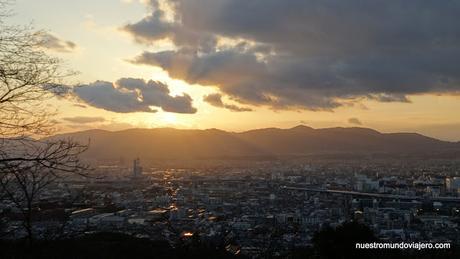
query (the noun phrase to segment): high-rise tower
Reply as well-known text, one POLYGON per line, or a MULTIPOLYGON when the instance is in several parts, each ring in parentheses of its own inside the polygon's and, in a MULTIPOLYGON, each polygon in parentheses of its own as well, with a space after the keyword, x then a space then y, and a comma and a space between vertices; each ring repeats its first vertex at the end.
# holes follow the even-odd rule
POLYGON ((136 177, 140 177, 142 174, 142 167, 140 165, 140 159, 138 158, 133 161, 133 176, 136 177))

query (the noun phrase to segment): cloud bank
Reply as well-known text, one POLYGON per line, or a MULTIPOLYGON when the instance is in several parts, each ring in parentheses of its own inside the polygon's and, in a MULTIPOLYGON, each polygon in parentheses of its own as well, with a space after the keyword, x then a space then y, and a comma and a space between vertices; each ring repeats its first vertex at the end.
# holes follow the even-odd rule
POLYGON ((73 123, 82 124, 86 124, 98 122, 103 122, 106 120, 102 117, 93 117, 81 116, 77 116, 75 117, 68 117, 62 118, 62 120, 73 123))
POLYGON ((357 118, 349 118, 348 121, 348 123, 356 125, 363 125, 363 123, 357 118))
POLYGON ((217 93, 215 94, 211 94, 204 96, 203 100, 208 103, 214 106, 227 109, 231 111, 238 112, 252 111, 252 109, 245 107, 241 107, 231 104, 224 103, 222 100, 222 95, 217 93))
POLYGON ((53 50, 53 51, 66 53, 67 52, 71 52, 75 50, 76 50, 77 46, 74 42, 70 41, 63 40, 52 34, 48 33, 42 33, 42 39, 41 46, 47 49, 53 50))
POLYGON ((163 68, 173 77, 192 83, 217 86, 221 92, 239 103, 257 105, 264 105, 279 109, 297 108, 315 110, 331 110, 345 104, 365 98, 383 102, 408 102, 408 95, 430 93, 450 93, 460 91, 460 24, 457 17, 460 12, 460 1, 411 1, 399 0, 391 1, 327 0, 323 1, 305 0, 194 0, 170 0, 168 8, 164 8, 155 0, 150 0, 151 14, 136 22, 122 27, 139 42, 149 44, 159 40, 169 39, 176 45, 174 50, 155 52, 146 51, 133 59, 133 63, 146 64, 163 68))
POLYGON ((160 82, 151 80, 147 81, 135 78, 121 78, 114 83, 103 81, 97 81, 93 83, 67 89, 68 94, 91 106, 109 111, 121 113, 142 112, 158 112, 154 107, 158 107, 167 112, 192 114, 197 112, 192 103, 192 99, 189 95, 185 94, 177 96, 171 96, 168 86, 160 82))

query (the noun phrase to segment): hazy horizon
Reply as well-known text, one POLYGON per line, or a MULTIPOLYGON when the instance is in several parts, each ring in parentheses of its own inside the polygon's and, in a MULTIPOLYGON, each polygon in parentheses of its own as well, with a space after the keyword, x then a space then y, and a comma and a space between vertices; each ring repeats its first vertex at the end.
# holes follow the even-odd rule
POLYGON ((321 127, 315 128, 305 124, 299 124, 292 127, 284 127, 286 128, 278 127, 264 127, 256 128, 241 130, 228 130, 217 128, 184 128, 169 126, 160 126, 151 128, 133 127, 123 128, 119 129, 101 128, 94 128, 75 130, 74 131, 70 130, 62 132, 57 132, 52 135, 63 135, 89 131, 96 130, 111 132, 117 132, 133 130, 150 130, 161 129, 184 130, 198 130, 202 131, 211 130, 218 130, 227 132, 232 133, 241 133, 253 131, 257 130, 274 129, 287 130, 299 127, 305 127, 310 128, 314 130, 333 129, 337 128, 352 129, 367 129, 376 131, 383 134, 402 133, 413 133, 443 141, 455 143, 460 141, 460 140, 453 140, 438 138, 428 135, 422 134, 417 132, 405 131, 390 131, 386 132, 363 126, 353 126, 345 127, 341 126, 333 127, 321 127))

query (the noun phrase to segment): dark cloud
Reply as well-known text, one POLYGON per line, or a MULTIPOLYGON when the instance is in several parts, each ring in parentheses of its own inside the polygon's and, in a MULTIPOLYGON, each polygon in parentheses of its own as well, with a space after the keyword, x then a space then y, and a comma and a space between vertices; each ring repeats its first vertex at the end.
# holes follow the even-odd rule
POLYGON ((143 79, 127 78, 123 78, 114 83, 102 81, 97 81, 90 84, 67 89, 68 95, 76 97, 81 101, 91 106, 119 113, 142 112, 157 112, 151 107, 159 107, 164 111, 178 113, 196 113, 197 110, 192 105, 192 99, 189 95, 185 94, 178 96, 171 96, 168 86, 160 82, 154 81, 144 81, 143 79))
POLYGON ((78 86, 73 89, 74 94, 83 102, 94 107, 110 111, 122 113, 137 112, 156 112, 146 104, 140 100, 137 92, 119 89, 111 82, 97 81, 87 85, 78 86))
POLYGON ((349 118, 348 121, 348 123, 358 125, 363 125, 361 121, 357 118, 349 118))
POLYGON ((329 110, 363 97, 384 102, 409 102, 407 95, 414 94, 452 92, 460 92, 460 24, 457 17, 460 12, 460 1, 427 1, 417 2, 401 0, 392 1, 328 0, 324 1, 302 0, 254 0, 249 2, 245 0, 172 0, 170 5, 174 11, 174 21, 168 20, 156 1, 151 0, 152 14, 137 22, 123 27, 140 42, 150 43, 163 39, 171 39, 177 48, 171 51, 155 52, 145 52, 134 59, 134 63, 151 65, 163 68, 173 77, 192 83, 218 86, 222 92, 238 102, 280 108, 298 107, 315 110, 329 110), (230 39, 239 43, 218 45, 221 38, 230 39))
POLYGON ((70 52, 74 51, 77 47, 77 46, 74 42, 70 41, 66 41, 61 39, 54 35, 49 33, 42 33, 42 39, 41 46, 48 49, 59 52, 70 52))
POLYGON ((74 123, 81 124, 85 124, 99 122, 103 122, 106 120, 102 117, 91 117, 81 116, 78 116, 74 117, 70 117, 62 118, 62 120, 63 120, 74 123))
POLYGON ((231 104, 224 103, 222 100, 222 96, 221 95, 216 93, 217 94, 212 94, 204 96, 203 100, 208 103, 214 106, 227 109, 235 112, 239 112, 252 111, 252 109, 245 107, 241 107, 231 104))

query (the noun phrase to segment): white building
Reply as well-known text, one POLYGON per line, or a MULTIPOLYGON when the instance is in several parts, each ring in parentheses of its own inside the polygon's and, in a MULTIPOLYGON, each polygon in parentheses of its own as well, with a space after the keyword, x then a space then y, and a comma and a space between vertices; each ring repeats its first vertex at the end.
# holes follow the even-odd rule
POLYGON ((446 187, 447 191, 456 192, 460 192, 460 177, 449 177, 445 179, 446 187))

